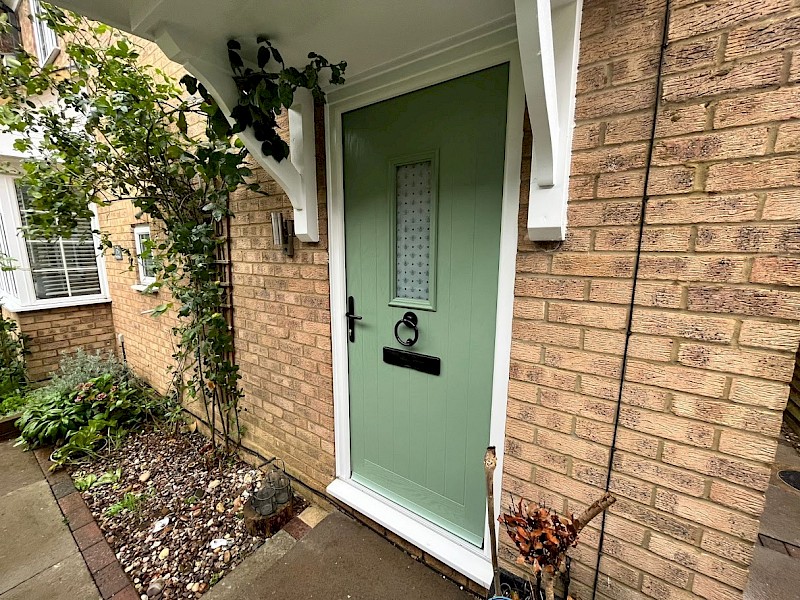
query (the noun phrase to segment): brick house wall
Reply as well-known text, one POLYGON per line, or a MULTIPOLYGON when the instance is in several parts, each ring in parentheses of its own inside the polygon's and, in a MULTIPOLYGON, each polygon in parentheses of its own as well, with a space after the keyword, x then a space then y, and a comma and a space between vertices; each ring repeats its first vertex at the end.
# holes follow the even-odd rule
MULTIPOLYGON (((534 244, 525 238, 529 166, 524 164, 503 489, 567 512, 580 510, 602 493, 607 477, 618 397, 622 397, 610 487, 619 498, 606 522, 598 597, 612 599, 741 598, 800 337, 800 158, 800 52, 797 33, 800 9, 792 0, 673 1, 661 81, 656 81, 666 0, 584 0, 567 240, 562 244, 534 244), (623 356, 635 267, 654 102, 659 98, 632 325, 622 390, 623 356)), ((334 478, 333 416, 323 143, 317 142, 321 243, 296 245, 291 259, 272 246, 270 211, 292 215, 287 197, 261 170, 255 170, 264 194, 239 193, 230 200, 235 217, 231 226, 236 344, 245 396, 241 403, 246 443, 267 456, 282 456, 293 474, 320 491, 334 478)), ((170 324, 140 314, 163 301, 131 290, 135 276, 108 260, 116 329, 125 335, 129 361, 159 389, 171 351, 170 324)), ((600 536, 598 519, 583 535, 573 563, 573 596, 590 599, 600 536)), ((115 202, 107 212, 114 242, 132 247, 133 210, 115 202)), ((514 553, 501 531, 503 565, 514 571, 514 553)), ((146 62, 171 69, 161 54, 148 46, 146 62)), ((530 149, 529 129, 522 148, 530 149)))
MULTIPOLYGON (((677 0, 672 6, 636 291, 636 298, 610 488, 620 498, 607 519, 599 589, 600 598, 740 598, 746 579, 798 345, 800 308, 800 205, 797 119, 800 95, 798 86, 798 11, 791 2, 731 0, 711 3, 677 0)), ((578 511, 601 494, 605 484, 619 387, 647 158, 665 6, 664 0, 621 2, 586 0, 584 7, 567 241, 560 246, 532 244, 520 233, 504 488, 567 512, 578 511)), ((591 597, 600 520, 582 536, 573 567, 575 597, 591 597)), ((505 565, 511 569, 514 553, 503 538, 505 565)))
POLYGON ((81 347, 88 353, 97 352, 114 352, 114 326, 110 303, 100 303, 83 306, 28 311, 13 313, 4 308, 3 316, 17 321, 19 330, 28 337, 27 349, 30 353, 26 358, 27 375, 32 382, 39 382, 49 378, 50 374, 58 370, 61 358, 81 347))
MULTIPOLYGON (((113 301, 112 308, 116 333, 123 336, 126 359, 135 372, 160 393, 165 394, 169 389, 172 378, 170 371, 173 361, 174 342, 171 331, 175 323, 174 314, 168 313, 155 318, 149 312, 161 304, 169 301, 169 293, 165 290, 154 293, 144 293, 131 287, 139 283, 139 274, 134 262, 136 254, 133 227, 138 224, 148 223, 144 218, 136 219, 137 211, 130 200, 118 200, 98 209, 98 217, 101 230, 108 234, 113 244, 121 246, 127 253, 123 255, 123 260, 115 260, 111 252, 106 253, 106 270, 110 294, 113 301)), ((121 356, 122 348, 117 340, 117 352, 121 356)))

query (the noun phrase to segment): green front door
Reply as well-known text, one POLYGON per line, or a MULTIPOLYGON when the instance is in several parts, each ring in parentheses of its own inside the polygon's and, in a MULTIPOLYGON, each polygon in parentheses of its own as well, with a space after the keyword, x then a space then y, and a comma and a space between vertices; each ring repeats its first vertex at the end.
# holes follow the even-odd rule
POLYGON ((485 497, 482 457, 489 442, 508 83, 508 65, 502 65, 344 114, 343 124, 347 291, 359 320, 353 322, 349 353, 350 419, 352 479, 399 505, 478 546, 483 544, 485 497), (414 328, 402 322, 409 311, 417 322, 418 340, 409 347, 400 343, 415 339, 414 328))

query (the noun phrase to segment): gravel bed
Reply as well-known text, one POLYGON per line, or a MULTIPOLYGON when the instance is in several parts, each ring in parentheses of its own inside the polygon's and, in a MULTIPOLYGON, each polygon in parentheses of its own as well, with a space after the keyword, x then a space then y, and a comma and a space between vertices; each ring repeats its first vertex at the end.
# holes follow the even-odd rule
POLYGON ((120 448, 105 456, 73 469, 72 477, 78 483, 90 473, 98 477, 122 469, 118 482, 95 486, 81 493, 124 569, 143 598, 197 598, 262 544, 263 538, 249 536, 242 517, 243 504, 265 474, 236 459, 220 461, 209 457, 210 443, 199 433, 171 435, 162 431, 147 431, 129 436, 120 448))

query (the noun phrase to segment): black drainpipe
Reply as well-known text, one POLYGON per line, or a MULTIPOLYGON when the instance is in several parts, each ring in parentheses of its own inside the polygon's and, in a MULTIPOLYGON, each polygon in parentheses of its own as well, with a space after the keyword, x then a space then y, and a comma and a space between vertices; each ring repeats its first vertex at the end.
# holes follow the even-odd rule
MULTIPOLYGON (((646 157, 646 168, 640 212, 639 230, 633 272, 632 287, 628 313, 619 388, 616 405, 612 439, 610 448, 605 487, 607 493, 610 489, 613 463, 616 451, 617 438, 623 393, 623 389, 628 363, 628 353, 631 335, 636 292, 644 232, 647 203, 649 199, 648 192, 658 115, 662 90, 662 76, 665 54, 668 44, 669 22, 671 11, 670 0, 666 0, 664 19, 656 80, 656 92, 653 105, 652 122, 646 157)), ((596 600, 600 573, 599 569, 604 546, 606 519, 606 514, 605 510, 602 515, 593 587, 592 600, 596 600)))

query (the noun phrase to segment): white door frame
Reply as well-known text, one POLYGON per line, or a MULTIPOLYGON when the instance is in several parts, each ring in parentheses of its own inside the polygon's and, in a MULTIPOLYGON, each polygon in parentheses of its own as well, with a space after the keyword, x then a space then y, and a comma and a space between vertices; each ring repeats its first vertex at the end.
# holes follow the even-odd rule
MULTIPOLYGON (((404 63, 390 66, 378 73, 360 79, 329 93, 326 108, 326 145, 328 184, 328 219, 333 369, 336 478, 327 488, 328 493, 483 586, 488 588, 492 578, 488 523, 485 527, 483 548, 479 548, 351 480, 348 357, 346 310, 346 280, 344 202, 342 147, 342 115, 346 112, 503 63, 510 64, 497 306, 490 440, 497 450, 498 464, 495 474, 495 489, 501 489, 502 478, 517 244, 523 125, 525 98, 515 25, 505 22, 489 31, 469 32, 467 39, 445 41, 440 48, 433 49, 404 63)), ((496 502, 494 523, 496 528, 501 502, 496 502)))

